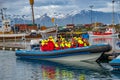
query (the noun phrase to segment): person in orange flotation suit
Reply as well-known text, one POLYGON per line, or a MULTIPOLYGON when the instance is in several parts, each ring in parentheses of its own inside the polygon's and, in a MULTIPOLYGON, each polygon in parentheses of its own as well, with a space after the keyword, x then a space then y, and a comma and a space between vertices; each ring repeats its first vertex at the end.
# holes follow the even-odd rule
POLYGON ((51 35, 48 39, 48 49, 47 47, 48 51, 50 51, 54 50, 55 46, 53 37, 51 35))

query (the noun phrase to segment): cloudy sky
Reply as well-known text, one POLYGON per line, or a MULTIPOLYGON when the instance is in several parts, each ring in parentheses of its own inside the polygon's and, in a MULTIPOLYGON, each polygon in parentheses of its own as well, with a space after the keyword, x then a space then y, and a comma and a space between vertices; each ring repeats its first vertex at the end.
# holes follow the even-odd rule
MULTIPOLYGON (((63 14, 67 14, 74 13, 81 10, 90 10, 90 7, 88 6, 93 5, 93 7, 94 5, 93 10, 107 12, 112 12, 112 0, 34 0, 34 7, 35 17, 37 18, 46 13, 51 16, 57 15, 61 15, 62 16, 63 14)), ((31 14, 31 8, 29 4, 29 0, 0 0, 0 9, 5 8, 7 8, 6 12, 5 10, 6 14, 15 15, 26 15, 30 16, 31 14)), ((119 5, 120 7, 119 0, 115 0, 114 7, 115 5, 115 11, 118 12, 120 10, 119 5)))

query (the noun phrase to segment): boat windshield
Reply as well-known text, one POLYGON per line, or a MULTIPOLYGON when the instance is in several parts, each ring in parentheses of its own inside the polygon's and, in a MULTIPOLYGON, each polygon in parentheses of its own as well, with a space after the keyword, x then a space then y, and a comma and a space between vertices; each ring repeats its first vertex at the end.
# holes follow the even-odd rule
POLYGON ((34 47, 35 48, 31 49, 37 51, 40 50, 40 47, 34 47))

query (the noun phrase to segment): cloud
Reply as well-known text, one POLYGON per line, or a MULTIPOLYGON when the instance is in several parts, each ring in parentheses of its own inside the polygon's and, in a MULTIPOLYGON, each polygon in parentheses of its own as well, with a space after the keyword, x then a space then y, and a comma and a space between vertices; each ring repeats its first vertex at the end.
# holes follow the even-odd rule
POLYGON ((64 0, 40 0, 42 1, 38 0, 35 2, 35 6, 44 6, 57 5, 66 5, 68 2, 68 0, 62 1, 64 0))
POLYGON ((112 4, 114 3, 110 2, 106 2, 105 5, 106 6, 95 8, 96 11, 108 12, 112 12, 113 10, 113 6, 114 4, 114 10, 115 12, 119 12, 120 10, 120 8, 118 8, 120 5, 120 4, 116 3, 112 4))
MULTIPOLYGON (((36 16, 37 14, 37 18, 38 17, 46 13, 51 16, 52 16, 56 15, 53 13, 55 12, 59 14, 67 14, 72 12, 73 11, 79 11, 85 9, 83 10, 88 10, 91 8, 88 6, 93 5, 94 5, 93 10, 101 11, 106 12, 111 12, 112 10, 111 11, 112 4, 111 0, 34 0, 34 11, 36 16)), ((7 9, 7 14, 11 14, 11 15, 15 14, 20 15, 29 15, 30 17, 31 13, 31 8, 29 2, 29 0, 0 0, 0 2, 1 8, 2 8, 6 7, 7 9)), ((118 11, 119 9, 115 9, 115 11, 118 11)), ((115 5, 117 5, 116 2, 115 5)), ((116 8, 116 6, 114 7, 116 8)))

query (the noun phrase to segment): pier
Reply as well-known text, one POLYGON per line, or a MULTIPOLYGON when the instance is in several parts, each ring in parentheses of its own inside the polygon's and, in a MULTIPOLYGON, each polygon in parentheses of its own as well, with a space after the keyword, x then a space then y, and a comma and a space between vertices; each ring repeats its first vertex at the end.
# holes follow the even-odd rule
POLYGON ((23 42, 18 42, 20 43, 16 42, 17 43, 13 42, 6 42, 4 43, 0 42, 0 50, 4 50, 13 51, 23 49, 30 48, 26 46, 29 46, 23 42))

